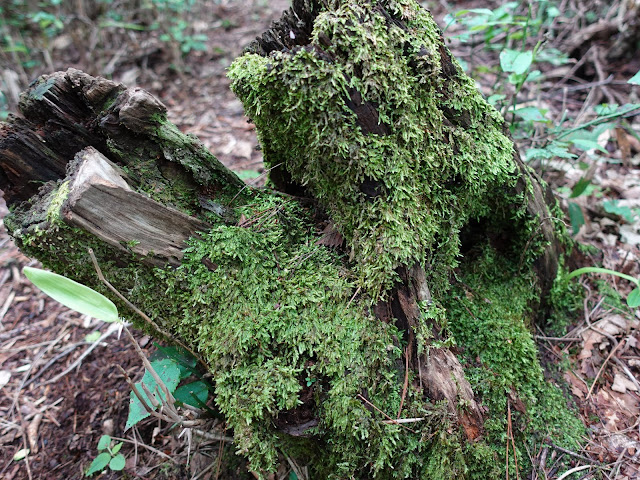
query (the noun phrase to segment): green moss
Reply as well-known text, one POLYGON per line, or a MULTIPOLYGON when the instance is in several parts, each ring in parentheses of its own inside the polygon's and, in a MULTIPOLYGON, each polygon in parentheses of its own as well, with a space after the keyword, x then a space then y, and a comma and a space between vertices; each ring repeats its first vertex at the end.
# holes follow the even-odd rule
POLYGON ((374 469, 387 467, 392 459, 391 444, 404 438, 397 426, 384 426, 378 413, 370 411, 356 396, 363 393, 382 411, 396 411, 400 401, 395 363, 401 353, 393 341, 399 334, 394 326, 379 323, 356 302, 349 302, 355 289, 353 280, 339 257, 312 242, 310 217, 293 202, 276 198, 263 199, 241 210, 255 228, 216 227, 186 250, 186 264, 170 279, 167 294, 185 306, 178 333, 197 346, 216 375, 216 400, 236 434, 238 448, 247 454, 255 467, 272 468, 279 450, 288 451, 295 440, 279 434, 273 424, 277 415, 300 407, 300 397, 308 378, 316 379, 311 386, 315 400, 304 408, 321 408, 321 423, 312 430, 318 436, 328 435, 323 466, 338 477, 341 470, 353 476, 354 468, 365 468, 371 458, 377 458, 380 465, 367 467, 374 469), (349 453, 343 452, 346 444, 351 445, 349 453))
POLYGON ((46 215, 46 219, 51 222, 52 221, 56 221, 60 215, 60 210, 69 193, 69 182, 67 181, 61 183, 56 189, 52 190, 51 195, 47 200, 48 204, 49 204, 46 215))
POLYGON ((527 325, 531 303, 536 301, 539 294, 532 274, 523 275, 516 270, 513 264, 485 245, 480 255, 465 259, 457 284, 447 296, 444 302, 448 312, 450 329, 463 353, 461 357, 467 378, 489 413, 485 425, 487 442, 495 454, 502 473, 494 477, 483 476, 487 464, 476 465, 480 473, 469 478, 498 478, 504 476, 504 446, 506 442, 508 403, 510 407, 519 466, 527 468, 530 464, 527 449, 533 451, 549 437, 570 448, 576 448, 585 432, 582 423, 568 407, 560 389, 544 380, 537 349, 527 325))
POLYGON ((455 63, 444 72, 439 31, 430 15, 409 0, 396 2, 335 2, 335 9, 320 12, 314 22, 311 48, 295 48, 287 52, 273 52, 267 57, 247 53, 230 67, 232 87, 257 127, 266 162, 270 167, 282 162, 295 181, 307 187, 318 198, 349 243, 358 282, 375 298, 393 284, 397 266, 418 263, 430 265, 430 284, 436 293, 446 289, 446 279, 457 262, 459 230, 471 219, 489 214, 497 208, 495 193, 515 184, 512 142, 502 134, 503 120, 497 112, 486 104, 474 84, 455 63), (376 106, 379 123, 388 126, 389 135, 364 133, 346 99, 357 90, 364 101, 376 106), (363 182, 375 183, 383 193, 372 200, 361 189, 363 182), (385 18, 377 4, 398 16, 394 19, 406 23, 406 30, 385 18))
MULTIPOLYGON (((317 197, 352 249, 346 257, 317 244, 313 213, 288 197, 251 192, 232 203, 232 215, 189 241, 181 268, 154 268, 131 262, 121 253, 66 225, 55 214, 59 201, 34 217, 25 206, 6 222, 27 253, 37 256, 49 267, 104 292, 88 260, 87 247, 94 248, 106 277, 156 322, 199 352, 215 377, 215 402, 233 430, 237 450, 248 458, 254 472, 273 471, 279 454, 286 453, 309 465, 312 478, 372 478, 479 479, 504 477, 508 404, 511 408, 519 465, 527 466, 526 450, 547 435, 572 448, 582 430, 555 387, 544 380, 527 322, 540 299, 540 289, 531 271, 546 244, 539 231, 539 220, 525 211, 532 184, 515 187, 521 173, 513 163, 513 145, 503 133, 503 120, 485 101, 455 62, 450 66, 435 23, 414 1, 334 1, 314 19, 311 47, 271 53, 267 58, 249 53, 236 61, 230 71, 234 87, 257 126, 266 160, 272 166, 282 162, 295 180, 317 197), (401 416, 424 419, 404 427, 383 422, 396 416, 402 400, 404 365, 401 356, 405 332, 374 317, 372 308, 397 280, 396 268, 418 262, 426 269, 433 302, 423 302, 416 334, 419 352, 429 353, 437 326, 439 346, 457 345, 467 376, 488 412, 484 435, 474 443, 467 442, 446 406, 427 400, 418 380, 411 375, 401 416), (365 133, 349 101, 356 91, 374 109, 389 134, 365 133), (305 432, 309 441, 282 432, 288 418, 306 415, 319 421, 305 432), (374 196, 361 187, 366 184, 376 185, 374 196)), ((201 212, 203 186, 222 206, 237 195, 240 186, 222 173, 214 159, 159 115, 152 134, 161 146, 142 145, 130 152, 114 137, 107 142, 115 156, 122 158, 138 190, 188 213, 201 212), (169 160, 185 167, 187 176, 174 177, 164 163, 169 160)), ((139 328, 150 329, 135 316, 129 316, 139 328)), ((63 187, 51 194, 63 199, 63 187)))
POLYGON ((543 326, 545 332, 550 335, 561 336, 565 335, 567 328, 576 317, 578 312, 583 308, 584 291, 580 284, 574 281, 567 280, 567 276, 568 272, 564 263, 564 259, 561 258, 558 273, 551 289, 549 299, 552 308, 549 317, 543 326))

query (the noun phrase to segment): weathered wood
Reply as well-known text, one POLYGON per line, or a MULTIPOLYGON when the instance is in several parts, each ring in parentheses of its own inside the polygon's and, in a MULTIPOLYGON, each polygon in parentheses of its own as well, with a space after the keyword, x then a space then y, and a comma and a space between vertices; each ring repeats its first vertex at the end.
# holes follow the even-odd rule
MULTIPOLYGON (((127 168, 128 181, 135 189, 155 193, 160 184, 167 183, 166 188, 181 188, 193 191, 202 196, 223 194, 233 196, 244 188, 244 183, 234 174, 228 170, 194 137, 184 135, 166 120, 166 107, 146 91, 136 88, 128 89, 107 79, 91 76, 74 69, 40 77, 21 98, 20 107, 23 117, 0 125, 0 175, 6 200, 9 205, 23 201, 35 195, 41 184, 65 177, 65 167, 81 149, 91 146, 111 161, 127 168)), ((193 200, 191 207, 196 210, 202 208, 193 200)))
POLYGON ((176 266, 180 265, 187 239, 211 227, 207 223, 184 214, 176 209, 170 208, 133 191, 125 181, 118 167, 92 147, 88 147, 77 154, 70 167, 70 183, 68 196, 62 207, 63 216, 70 225, 81 228, 98 239, 124 252, 132 252, 141 256, 142 262, 162 266, 168 264, 176 266))

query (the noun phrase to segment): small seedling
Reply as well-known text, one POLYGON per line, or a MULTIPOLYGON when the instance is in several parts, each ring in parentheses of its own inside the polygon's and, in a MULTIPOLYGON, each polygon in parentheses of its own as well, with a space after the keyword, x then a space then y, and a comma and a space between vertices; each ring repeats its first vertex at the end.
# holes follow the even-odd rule
POLYGON ((102 435, 97 446, 99 452, 98 456, 94 459, 84 476, 90 476, 96 473, 101 472, 108 467, 111 471, 120 471, 124 469, 126 461, 124 456, 119 452, 123 444, 122 441, 112 446, 113 440, 109 435, 102 435))
POLYGON ((595 267, 583 267, 572 272, 567 276, 567 280, 587 273, 602 273, 617 276, 625 279, 633 283, 637 287, 627 296, 627 305, 632 308, 636 308, 640 306, 640 279, 631 276, 626 274, 605 268, 595 267))

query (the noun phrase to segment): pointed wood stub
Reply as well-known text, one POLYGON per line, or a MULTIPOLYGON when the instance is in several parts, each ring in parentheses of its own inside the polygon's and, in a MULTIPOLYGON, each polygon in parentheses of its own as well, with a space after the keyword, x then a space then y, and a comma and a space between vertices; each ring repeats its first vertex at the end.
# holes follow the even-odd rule
POLYGON ((62 207, 62 212, 65 220, 68 224, 79 227, 103 241, 121 250, 141 255, 144 262, 156 265, 180 265, 186 240, 198 232, 209 228, 208 224, 172 208, 163 205, 131 189, 121 175, 118 167, 92 147, 88 147, 77 154, 71 166, 73 172, 68 196, 62 207))

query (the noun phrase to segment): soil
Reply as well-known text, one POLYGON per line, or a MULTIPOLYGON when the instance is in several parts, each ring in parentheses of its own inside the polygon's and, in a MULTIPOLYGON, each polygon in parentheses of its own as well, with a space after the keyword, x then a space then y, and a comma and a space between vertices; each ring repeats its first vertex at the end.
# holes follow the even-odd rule
MULTIPOLYGON (((125 432, 130 390, 117 364, 136 382, 145 371, 132 343, 115 332, 82 359, 91 344, 86 335, 107 331, 107 325, 68 310, 40 293, 20 272, 24 265, 38 265, 17 250, 2 227, 0 235, 0 478, 8 480, 27 479, 80 479, 97 453, 97 443, 103 433, 122 439, 126 465, 124 472, 105 472, 92 478, 186 479, 251 478, 242 459, 233 454, 233 445, 148 419, 125 432), (31 451, 24 460, 14 460, 14 454, 27 447, 31 451)), ((93 24, 93 30, 82 27, 89 47, 83 49, 73 36, 72 21, 56 40, 59 46, 35 74, 74 67, 150 91, 166 104, 171 120, 185 132, 195 134, 227 166, 261 183, 262 161, 253 125, 244 116, 242 106, 230 91, 225 71, 232 60, 288 6, 287 0, 239 2, 221 0, 201 2, 192 26, 207 37, 206 51, 191 50, 184 58, 156 35, 139 35, 125 28, 106 34, 93 24)), ((625 299, 631 289, 630 283, 602 276, 610 291, 606 295, 590 281, 582 281, 589 290, 582 315, 574 320, 572 328, 555 337, 539 332, 539 348, 546 359, 571 365, 564 378, 591 434, 583 452, 569 452, 551 444, 532 454, 535 478, 553 479, 565 474, 554 466, 560 457, 572 457, 576 471, 591 479, 596 472, 604 478, 640 478, 639 393, 632 380, 640 371, 640 313, 623 305, 611 306, 610 296, 618 294, 625 299)), ((595 192, 571 200, 583 210, 586 222, 575 237, 592 248, 581 261, 586 265, 599 264, 636 277, 640 276, 638 221, 603 210, 603 199, 619 200, 636 209, 640 204, 640 142, 623 131, 601 142, 607 158, 588 171, 595 192)), ((537 100, 559 118, 564 110, 576 115, 596 104, 636 102, 638 93, 625 84, 640 68, 638 56, 606 57, 614 40, 593 31, 579 30, 576 25, 558 25, 558 44, 573 45, 573 62, 563 72, 544 71, 553 85, 537 100)), ((578 164, 549 164, 539 166, 567 209, 570 191, 586 173, 578 164)), ((498 64, 497 53, 451 40, 454 55, 471 63, 498 64)), ((472 7, 496 8, 497 3, 468 1, 451 6, 444 2, 429 5, 440 25, 446 25, 446 11, 472 7)), ((137 333, 136 340, 148 356, 156 348, 151 338, 137 333)), ((15 70, 21 88, 27 86, 23 71, 4 57, 2 68, 15 70)), ((488 96, 495 79, 489 71, 477 80, 488 96)), ((583 16, 591 6, 586 2, 568 2, 583 16)), ((291 473, 285 463, 275 478, 286 478, 291 473)), ((211 430, 224 434, 223 426, 212 421, 211 430)), ((452 25, 446 36, 460 32, 452 25)), ((532 139, 517 139, 520 147, 532 139)))

